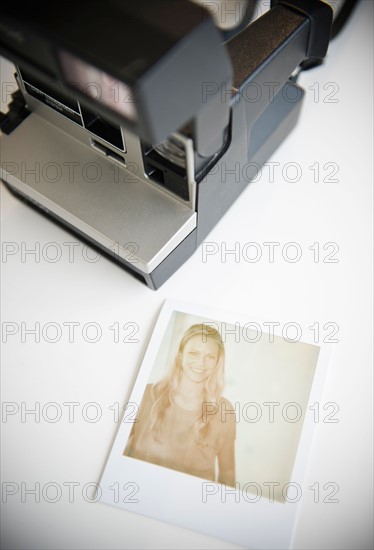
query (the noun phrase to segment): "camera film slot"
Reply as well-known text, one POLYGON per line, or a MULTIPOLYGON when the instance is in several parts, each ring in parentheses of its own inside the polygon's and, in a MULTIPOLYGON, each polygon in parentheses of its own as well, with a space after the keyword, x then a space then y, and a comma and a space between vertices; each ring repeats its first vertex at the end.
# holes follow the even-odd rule
MULTIPOLYGON (((89 132, 105 142, 110 146, 120 150, 126 152, 124 140, 120 126, 111 123, 101 116, 87 108, 82 106, 72 95, 61 90, 58 85, 53 83, 49 84, 41 81, 23 69, 18 71, 22 80, 25 91, 34 98, 40 101, 79 125, 84 127, 89 132)), ((125 163, 123 157, 117 156, 121 163, 125 163)), ((113 155, 107 154, 109 156, 115 157, 115 152, 113 155)), ((102 149, 105 147, 103 143, 102 149)))
POLYGON ((103 144, 94 139, 91 139, 91 146, 102 154, 119 163, 125 166, 125 158, 107 147, 103 144))
POLYGON ((80 105, 83 122, 84 127, 92 134, 93 134, 110 145, 123 152, 126 152, 124 140, 120 126, 111 123, 95 112, 80 105))
POLYGON ((68 94, 60 90, 56 84, 46 84, 23 70, 18 72, 22 79, 25 91, 30 95, 81 126, 83 125, 78 103, 74 98, 68 96, 68 94))

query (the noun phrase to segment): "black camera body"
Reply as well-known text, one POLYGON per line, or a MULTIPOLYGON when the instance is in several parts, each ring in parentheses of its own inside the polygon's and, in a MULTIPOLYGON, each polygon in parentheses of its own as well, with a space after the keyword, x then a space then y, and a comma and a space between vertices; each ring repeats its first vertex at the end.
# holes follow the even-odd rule
POLYGON ((36 206, 115 259, 151 288, 156 289, 173 274, 195 250, 297 122, 304 92, 290 77, 299 65, 309 59, 322 59, 326 53, 331 33, 332 9, 318 0, 273 2, 271 9, 225 43, 208 10, 187 0, 109 0, 105 2, 79 0, 71 7, 64 6, 57 18, 46 1, 33 1, 21 9, 17 5, 0 7, 0 54, 14 62, 19 87, 7 114, 1 116, 1 178, 13 192, 36 206))

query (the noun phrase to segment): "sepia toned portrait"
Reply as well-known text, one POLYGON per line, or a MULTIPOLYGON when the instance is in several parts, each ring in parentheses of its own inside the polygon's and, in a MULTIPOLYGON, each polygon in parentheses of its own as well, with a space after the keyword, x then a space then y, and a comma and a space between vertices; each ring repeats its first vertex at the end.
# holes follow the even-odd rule
POLYGON ((258 327, 249 326, 245 330, 237 323, 232 324, 173 310, 162 338, 129 436, 123 451, 124 456, 236 488, 247 486, 249 492, 263 491, 272 482, 273 499, 284 503, 284 488, 290 480, 319 352, 320 347, 264 333, 259 336, 258 327))
POLYGON ((223 395, 225 354, 224 344, 220 334, 214 327, 201 323, 190 325, 180 339, 178 347, 169 369, 159 381, 147 385, 136 422, 133 428, 125 451, 126 455, 170 468, 210 480, 216 480, 233 486, 235 482, 235 465, 234 446, 236 427, 235 416, 231 415, 229 421, 223 423, 219 415, 209 414, 212 404, 224 404, 229 410, 233 407, 223 395))

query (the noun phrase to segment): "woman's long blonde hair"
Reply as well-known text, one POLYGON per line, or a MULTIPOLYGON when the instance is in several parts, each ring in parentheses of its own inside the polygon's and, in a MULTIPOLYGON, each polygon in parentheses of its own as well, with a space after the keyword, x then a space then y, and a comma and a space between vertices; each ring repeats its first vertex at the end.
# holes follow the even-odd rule
POLYGON ((173 401, 173 394, 179 383, 182 372, 182 367, 180 359, 186 344, 191 338, 197 335, 201 337, 203 342, 212 341, 218 344, 219 348, 219 356, 217 364, 205 382, 203 392, 203 400, 201 409, 201 413, 198 414, 194 423, 193 430, 195 439, 199 444, 203 444, 204 438, 208 429, 209 423, 212 419, 214 415, 205 415, 206 418, 203 417, 203 403, 213 403, 218 405, 222 394, 224 383, 224 345, 220 333, 213 327, 209 325, 201 323, 190 326, 183 335, 171 368, 166 376, 153 386, 152 391, 153 403, 150 415, 151 419, 150 428, 156 440, 159 440, 160 428, 166 409, 172 405, 173 401))

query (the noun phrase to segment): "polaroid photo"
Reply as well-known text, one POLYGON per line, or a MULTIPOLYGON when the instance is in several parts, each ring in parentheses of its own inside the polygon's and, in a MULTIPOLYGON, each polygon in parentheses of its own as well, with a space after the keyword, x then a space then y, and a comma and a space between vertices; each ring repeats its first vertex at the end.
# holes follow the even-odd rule
POLYGON ((296 323, 289 323, 287 327, 246 317, 173 301, 165 301, 159 316, 99 485, 101 502, 187 528, 252 549, 280 549, 291 548, 298 506, 303 494, 303 481, 315 426, 311 407, 320 400, 328 362, 329 349, 301 337, 296 323))

